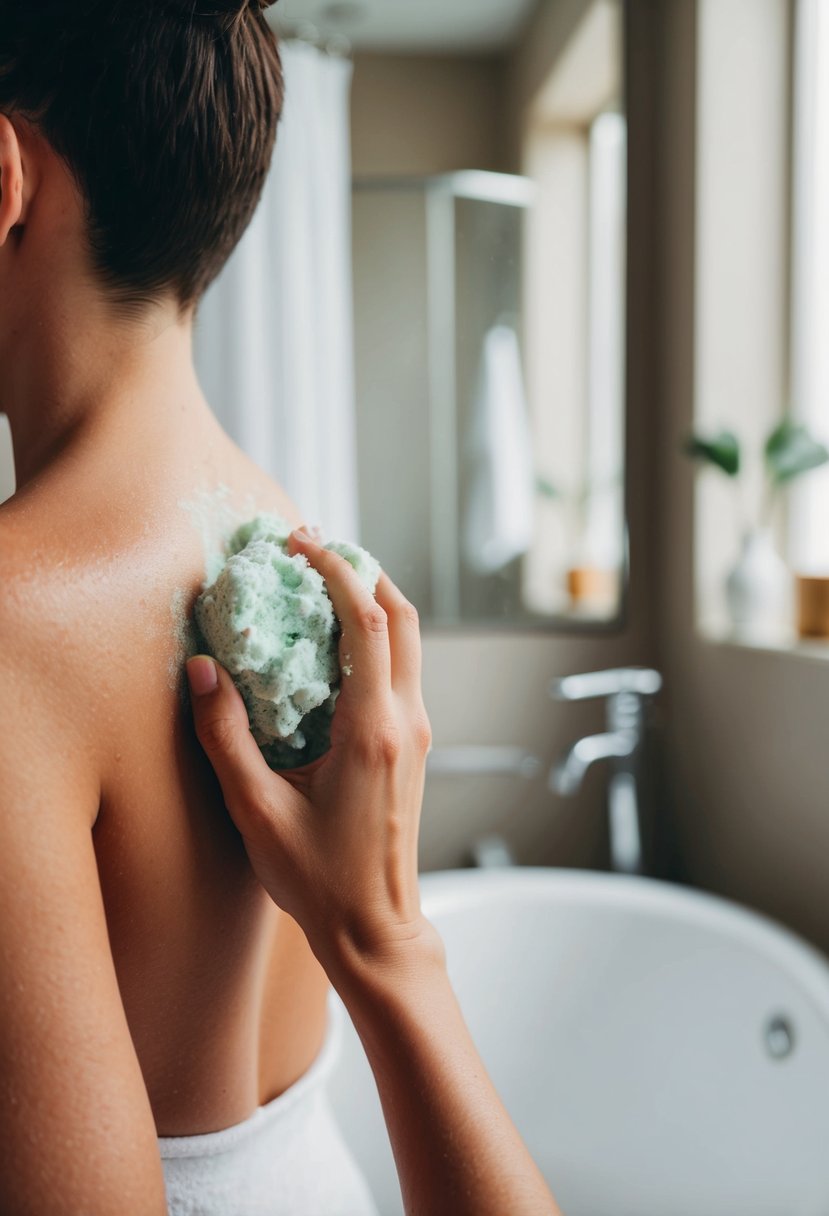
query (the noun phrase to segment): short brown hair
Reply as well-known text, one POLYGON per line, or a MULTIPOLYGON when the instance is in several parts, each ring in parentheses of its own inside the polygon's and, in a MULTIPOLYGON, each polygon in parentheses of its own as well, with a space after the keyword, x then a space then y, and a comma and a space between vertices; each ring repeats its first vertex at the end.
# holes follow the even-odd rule
POLYGON ((116 304, 130 312, 172 290, 183 312, 196 303, 227 260, 254 214, 270 164, 283 98, 283 79, 276 38, 264 17, 265 0, 0 0, 0 112, 30 119, 67 164, 85 200, 88 248, 95 274, 116 304))

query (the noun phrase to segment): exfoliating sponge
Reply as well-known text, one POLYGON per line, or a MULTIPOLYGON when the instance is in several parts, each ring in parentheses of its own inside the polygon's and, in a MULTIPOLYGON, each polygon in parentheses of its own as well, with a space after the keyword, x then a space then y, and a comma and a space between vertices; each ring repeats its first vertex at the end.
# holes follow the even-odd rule
MULTIPOLYGON (((338 656, 339 625, 323 579, 302 554, 289 555, 286 548, 291 525, 277 516, 263 514, 239 527, 226 544, 226 561, 215 581, 200 594, 195 605, 195 619, 207 651, 227 669, 244 699, 253 736, 271 768, 286 769, 305 765, 324 753, 330 745, 330 725, 342 677, 338 656)), ((331 541, 325 547, 348 560, 365 586, 373 593, 381 570, 376 560, 360 546, 331 541)))

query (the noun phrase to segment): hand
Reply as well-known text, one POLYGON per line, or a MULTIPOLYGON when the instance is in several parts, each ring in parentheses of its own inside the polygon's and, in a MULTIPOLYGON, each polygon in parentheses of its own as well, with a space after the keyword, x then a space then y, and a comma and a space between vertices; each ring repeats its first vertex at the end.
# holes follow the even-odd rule
POLYGON ((308 766, 276 774, 268 767, 250 732, 246 708, 228 673, 207 656, 188 661, 196 730, 220 780, 227 807, 244 840, 255 873, 274 900, 301 925, 312 948, 344 1002, 365 1049, 376 1080, 400 1178, 406 1211, 462 1216, 561 1216, 544 1180, 497 1095, 472 1040, 449 981, 442 939, 421 913, 417 877, 417 837, 430 730, 421 695, 419 630, 415 611, 384 573, 374 599, 344 559, 294 532, 290 551, 303 553, 323 577, 341 626, 340 661, 352 674, 344 675, 333 718, 330 751, 308 766))
POLYGON ((303 554, 323 577, 342 630, 339 642, 340 663, 346 670, 333 716, 330 751, 309 765, 277 774, 269 768, 250 732, 246 708, 228 673, 210 657, 198 656, 188 661, 196 733, 216 772, 228 810, 242 836, 255 873, 274 901, 299 923, 329 976, 344 952, 380 959, 399 957, 414 939, 439 950, 437 933, 421 914, 417 876, 417 837, 431 732, 421 694, 421 652, 417 613, 384 572, 372 597, 346 560, 296 531, 289 540, 289 552, 303 554))

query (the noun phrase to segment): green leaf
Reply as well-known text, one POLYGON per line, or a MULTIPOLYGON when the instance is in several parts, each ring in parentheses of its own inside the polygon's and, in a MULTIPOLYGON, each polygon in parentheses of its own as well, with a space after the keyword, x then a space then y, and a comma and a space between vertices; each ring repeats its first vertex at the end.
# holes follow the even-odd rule
POLYGON ((536 480, 536 491, 541 495, 554 500, 558 499, 562 497, 561 491, 547 478, 542 475, 537 475, 536 480))
POLYGON ((770 478, 775 485, 783 485, 806 472, 819 467, 829 462, 829 448, 815 439, 806 427, 787 418, 776 427, 768 438, 765 449, 766 463, 770 478))
POLYGON ((723 430, 711 437, 693 435, 685 442, 685 453, 696 460, 713 465, 730 477, 736 477, 740 469, 740 445, 736 435, 729 431, 723 430))

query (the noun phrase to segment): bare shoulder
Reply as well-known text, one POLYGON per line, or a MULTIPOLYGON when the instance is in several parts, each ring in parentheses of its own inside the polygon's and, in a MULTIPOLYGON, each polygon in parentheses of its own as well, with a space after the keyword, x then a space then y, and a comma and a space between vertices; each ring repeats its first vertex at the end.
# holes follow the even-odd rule
POLYGON ((10 595, 13 586, 32 572, 36 556, 32 551, 34 531, 25 513, 17 509, 13 499, 0 506, 0 604, 10 602, 10 595))
POLYGON ((48 607, 49 589, 53 595, 60 589, 62 572, 71 564, 72 547, 66 542, 71 525, 67 508, 55 510, 47 496, 30 495, 19 499, 15 497, 0 506, 0 604, 9 607, 17 602, 35 612, 39 606, 48 607))
POLYGON ((37 529, 24 517, 10 509, 7 503, 0 512, 0 642, 6 668, 18 665, 35 649, 35 637, 39 631, 39 620, 43 610, 48 608, 52 565, 41 550, 37 529))
MULTIPOLYGON (((35 720, 55 722, 68 712, 66 681, 71 681, 77 667, 78 651, 78 600, 73 583, 72 557, 56 538, 57 529, 47 527, 37 512, 17 513, 5 509, 0 512, 0 653, 5 656, 0 668, 0 679, 4 685, 0 699, 0 722, 4 725, 32 726, 35 720)), ((78 722, 77 710, 65 722, 78 722)))

